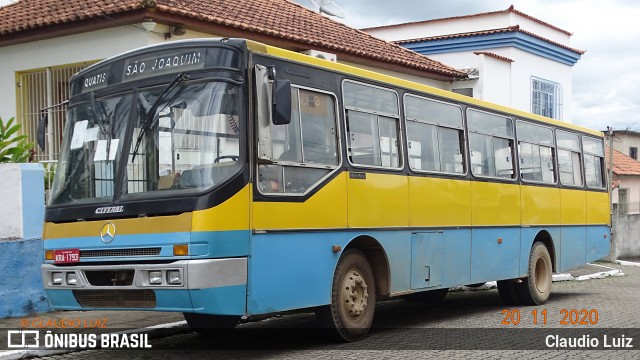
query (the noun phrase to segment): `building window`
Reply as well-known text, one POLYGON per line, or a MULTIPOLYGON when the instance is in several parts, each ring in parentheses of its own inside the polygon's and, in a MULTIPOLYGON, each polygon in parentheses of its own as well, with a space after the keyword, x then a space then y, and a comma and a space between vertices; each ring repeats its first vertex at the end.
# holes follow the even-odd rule
POLYGON ((624 188, 620 188, 618 191, 618 214, 621 215, 625 215, 627 214, 629 209, 628 205, 629 205, 628 193, 628 189, 624 188))
POLYGON ((551 118, 561 120, 562 102, 562 90, 560 84, 533 77, 532 80, 532 100, 531 111, 532 113, 551 118))
POLYGON ((636 147, 630 147, 629 150, 629 156, 633 159, 638 160, 638 148, 636 147))

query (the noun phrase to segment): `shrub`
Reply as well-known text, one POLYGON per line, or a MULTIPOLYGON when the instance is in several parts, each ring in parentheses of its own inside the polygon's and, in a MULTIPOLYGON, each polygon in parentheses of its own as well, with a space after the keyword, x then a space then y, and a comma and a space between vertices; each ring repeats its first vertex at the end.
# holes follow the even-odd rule
POLYGON ((5 124, 0 117, 0 163, 18 163, 29 162, 35 148, 34 143, 28 142, 26 135, 16 135, 21 126, 20 124, 14 123, 15 118, 11 117, 5 124))

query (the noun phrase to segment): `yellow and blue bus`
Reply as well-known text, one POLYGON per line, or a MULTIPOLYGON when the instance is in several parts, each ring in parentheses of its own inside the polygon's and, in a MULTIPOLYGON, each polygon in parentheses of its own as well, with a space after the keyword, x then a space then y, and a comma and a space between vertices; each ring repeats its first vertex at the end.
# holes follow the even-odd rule
POLYGON ((602 133, 400 79, 241 39, 199 39, 145 47, 100 62, 73 75, 63 145, 46 214, 42 276, 52 308, 67 310, 117 309, 183 312, 189 325, 199 331, 234 327, 239 320, 292 311, 315 311, 319 320, 345 341, 355 341, 368 334, 377 301, 403 296, 418 300, 442 300, 450 287, 497 280, 500 297, 508 304, 541 304, 549 298, 553 272, 562 271, 608 256, 610 236, 609 197, 606 184, 602 133))

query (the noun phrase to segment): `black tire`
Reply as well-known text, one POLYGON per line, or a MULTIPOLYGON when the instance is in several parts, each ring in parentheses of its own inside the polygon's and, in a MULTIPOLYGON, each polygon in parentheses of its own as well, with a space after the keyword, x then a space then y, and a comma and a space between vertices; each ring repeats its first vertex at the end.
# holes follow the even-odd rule
POLYGON ((448 287, 443 289, 439 289, 414 293, 409 295, 406 299, 412 302, 437 303, 441 302, 445 298, 448 293, 448 287))
POLYGON ((514 280, 503 280, 501 281, 497 281, 497 286, 499 294, 505 305, 519 305, 520 301, 517 287, 522 284, 516 284, 514 280))
POLYGON ((331 298, 331 304, 321 308, 317 311, 318 320, 326 327, 330 329, 332 334, 342 341, 353 342, 360 340, 366 336, 371 326, 374 317, 376 297, 374 277, 373 272, 366 258, 362 252, 356 249, 349 249, 344 252, 337 264, 332 283, 331 298))
POLYGON ((521 303, 525 305, 540 305, 547 301, 551 292, 552 282, 552 261, 549 252, 544 244, 540 242, 536 242, 532 247, 530 254, 528 266, 528 277, 524 279, 522 283, 517 286, 518 294, 521 303))
POLYGON ((238 316, 233 316, 215 315, 191 313, 185 312, 183 315, 187 323, 191 328, 193 330, 202 335, 219 335, 228 333, 232 331, 238 323, 240 319, 238 316))

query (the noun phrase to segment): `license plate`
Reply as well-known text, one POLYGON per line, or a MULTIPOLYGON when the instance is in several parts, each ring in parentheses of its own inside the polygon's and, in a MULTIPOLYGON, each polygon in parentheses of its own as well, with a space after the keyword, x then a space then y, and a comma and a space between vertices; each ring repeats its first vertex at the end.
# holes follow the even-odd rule
POLYGON ((66 249, 64 250, 54 250, 54 262, 57 264, 70 263, 74 263, 79 262, 80 253, 79 249, 66 249))

